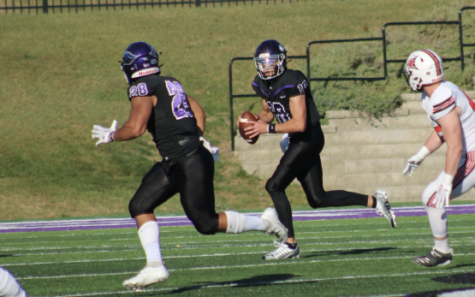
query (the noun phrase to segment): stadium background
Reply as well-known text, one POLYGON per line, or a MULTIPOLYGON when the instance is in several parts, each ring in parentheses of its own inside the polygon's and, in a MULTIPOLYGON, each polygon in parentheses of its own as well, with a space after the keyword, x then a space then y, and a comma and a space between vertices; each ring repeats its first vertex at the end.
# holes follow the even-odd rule
MULTIPOLYGON (((133 41, 146 40, 162 52, 163 73, 179 78, 187 91, 201 102, 208 114, 206 137, 221 150, 220 160, 216 164, 216 194, 218 211, 229 208, 259 210, 271 204, 264 187, 265 181, 249 175, 231 151, 229 140, 228 63, 233 57, 251 56, 257 44, 264 39, 275 38, 285 45, 290 55, 301 55, 309 41, 381 36, 381 26, 387 22, 457 20, 459 9, 470 4, 465 1, 364 1, 333 1, 329 0, 255 5, 237 5, 203 8, 171 7, 165 8, 45 14, 5 14, 0 17, 1 51, 0 94, 0 134, 0 200, 2 207, 2 220, 40 218, 107 216, 127 216, 127 203, 143 175, 159 157, 149 137, 145 136, 131 143, 117 143, 96 148, 89 134, 93 124, 109 125, 113 118, 123 123, 128 117, 129 105, 125 95, 126 85, 117 62, 126 46, 133 41)), ((321 109, 347 109, 369 111, 376 115, 394 108, 404 86, 396 65, 388 82, 330 87, 311 86, 316 90, 321 109)), ((456 57, 458 49, 452 47, 454 34, 449 28, 435 29, 420 28, 415 35, 408 36, 407 32, 394 32, 394 42, 401 43, 403 57, 423 41, 456 57)), ((344 69, 355 62, 355 57, 347 56, 338 49, 331 49, 317 54, 317 61, 330 61, 329 65, 315 66, 324 73, 344 69)), ((457 63, 447 69, 448 75, 465 87, 472 88, 473 52, 466 51, 467 67, 463 73, 457 63)), ((255 67, 250 63, 236 69, 236 92, 248 92, 255 67)), ((289 191, 294 207, 305 207, 306 203, 299 187, 291 187, 289 191)), ((157 214, 181 212, 177 198, 157 210, 157 214)), ((242 102, 241 109, 252 109, 256 104, 255 97, 242 102)), ((376 59, 375 70, 360 66, 356 72, 380 71, 380 64, 376 59)), ((302 62, 291 61, 290 67, 303 68, 302 62)))

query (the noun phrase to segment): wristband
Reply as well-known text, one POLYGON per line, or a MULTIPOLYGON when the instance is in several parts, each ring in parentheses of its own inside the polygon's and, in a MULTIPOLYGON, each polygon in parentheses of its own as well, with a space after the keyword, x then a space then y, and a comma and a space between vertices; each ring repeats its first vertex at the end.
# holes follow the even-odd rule
POLYGON ((448 186, 451 185, 452 185, 454 177, 453 175, 450 175, 446 173, 444 173, 444 175, 442 183, 448 186))
POLYGON ((271 134, 275 134, 276 133, 275 128, 275 124, 269 124, 267 128, 267 132, 271 134))
POLYGON ((416 155, 420 157, 421 159, 425 159, 430 153, 430 152, 424 145, 417 153, 416 155))

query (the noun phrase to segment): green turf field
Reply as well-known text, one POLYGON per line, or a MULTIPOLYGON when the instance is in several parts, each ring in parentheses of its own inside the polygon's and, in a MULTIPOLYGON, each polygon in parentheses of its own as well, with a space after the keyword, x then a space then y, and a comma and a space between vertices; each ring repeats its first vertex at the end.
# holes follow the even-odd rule
POLYGON ((167 282, 151 286, 141 294, 125 291, 121 286, 122 281, 142 268, 145 260, 135 229, 118 229, 83 231, 10 233, 0 235, 2 265, 13 273, 31 296, 277 296, 406 296, 437 296, 432 293, 461 288, 475 287, 475 265, 473 215, 450 215, 450 226, 451 244, 455 251, 454 259, 451 265, 441 268, 426 268, 417 266, 411 262, 411 258, 428 252, 433 244, 426 216, 399 217, 399 228, 393 229, 382 218, 295 222, 296 232, 301 248, 301 259, 273 262, 261 260, 261 256, 272 249, 273 237, 256 232, 234 235, 202 236, 191 227, 161 227, 162 250, 166 264, 171 274, 167 282))

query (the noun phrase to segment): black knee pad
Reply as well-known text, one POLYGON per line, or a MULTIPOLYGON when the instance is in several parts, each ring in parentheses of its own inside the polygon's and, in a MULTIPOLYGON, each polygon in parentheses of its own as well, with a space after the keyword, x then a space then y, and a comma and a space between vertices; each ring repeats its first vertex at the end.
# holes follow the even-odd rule
POLYGON ((148 206, 141 203, 135 199, 131 199, 128 206, 129 212, 132 218, 135 218, 137 215, 149 213, 153 213, 155 211, 154 210, 153 206, 148 206))
POLYGON ((285 188, 281 187, 277 181, 275 179, 271 178, 267 181, 265 188, 267 192, 274 192, 285 191, 285 188))
POLYGON ((318 200, 310 200, 309 198, 308 202, 310 206, 314 209, 319 208, 321 205, 322 204, 320 200, 316 199, 318 200))
POLYGON ((193 223, 196 230, 200 233, 204 235, 214 235, 218 230, 218 228, 219 218, 215 218, 217 219, 205 220, 201 219, 194 222, 193 223))

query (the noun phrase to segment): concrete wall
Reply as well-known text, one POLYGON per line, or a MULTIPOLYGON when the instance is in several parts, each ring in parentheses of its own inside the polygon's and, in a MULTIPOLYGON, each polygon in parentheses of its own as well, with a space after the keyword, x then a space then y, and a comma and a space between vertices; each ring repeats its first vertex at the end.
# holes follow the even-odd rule
MULTIPOLYGON (((385 189, 390 196, 390 201, 420 201, 421 194, 427 185, 444 169, 446 146, 444 145, 436 152, 428 157, 419 168, 414 171, 411 177, 404 176, 402 172, 406 164, 407 159, 417 152, 423 144, 433 129, 420 103, 420 94, 403 94, 404 105, 390 116, 386 116, 379 120, 370 120, 350 111, 331 111, 326 113, 330 124, 323 126, 326 143, 321 155, 323 167, 324 183, 325 190, 334 190, 338 189, 352 191, 367 194, 372 194, 378 189, 385 189)), ((282 134, 262 135, 255 145, 249 145, 238 135, 235 140, 235 154, 239 159, 246 171, 263 179, 268 179, 274 171, 282 155, 279 144, 282 134)), ((475 191, 468 191, 460 200, 475 200, 475 191)), ((475 91, 467 92, 470 97, 475 98, 475 91)))

